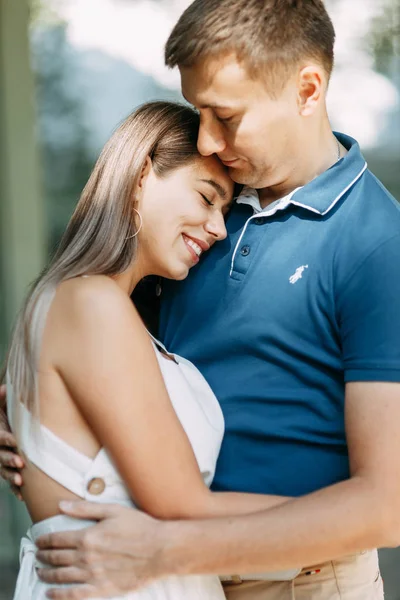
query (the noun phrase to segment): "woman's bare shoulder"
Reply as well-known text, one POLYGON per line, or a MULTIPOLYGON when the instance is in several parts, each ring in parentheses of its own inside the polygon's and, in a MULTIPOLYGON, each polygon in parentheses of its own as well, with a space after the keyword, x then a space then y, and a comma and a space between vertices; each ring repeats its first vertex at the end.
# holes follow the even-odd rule
POLYGON ((100 324, 104 327, 120 324, 128 321, 131 326, 143 327, 141 320, 128 294, 110 277, 103 275, 93 275, 95 276, 74 278, 61 283, 58 287, 54 302, 54 312, 56 317, 61 318, 63 322, 69 326, 85 323, 87 326, 100 324))

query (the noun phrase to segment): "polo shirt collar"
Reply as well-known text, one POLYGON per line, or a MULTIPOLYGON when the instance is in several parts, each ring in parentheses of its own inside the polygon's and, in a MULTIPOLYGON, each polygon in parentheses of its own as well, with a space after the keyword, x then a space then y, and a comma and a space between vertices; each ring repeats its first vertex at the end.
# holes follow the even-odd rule
POLYGON ((367 164, 361 153, 359 145, 356 140, 346 135, 334 132, 335 136, 348 151, 346 155, 326 171, 304 186, 296 189, 287 196, 269 205, 263 210, 260 205, 258 193, 255 189, 245 187, 237 199, 237 204, 247 204, 253 207, 256 213, 267 212, 271 214, 277 210, 285 208, 289 203, 306 209, 323 216, 328 213, 343 196, 359 179, 367 168, 367 164))

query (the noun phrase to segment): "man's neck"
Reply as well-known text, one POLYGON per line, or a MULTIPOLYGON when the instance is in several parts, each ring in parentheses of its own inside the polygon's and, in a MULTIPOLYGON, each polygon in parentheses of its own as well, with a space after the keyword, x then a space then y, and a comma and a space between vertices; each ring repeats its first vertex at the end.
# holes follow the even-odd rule
POLYGON ((293 168, 287 173, 285 179, 278 183, 268 187, 257 190, 259 195, 261 208, 265 208, 273 202, 286 196, 296 189, 305 185, 320 175, 335 164, 339 159, 345 155, 347 151, 337 140, 329 128, 329 132, 321 136, 319 143, 312 144, 309 140, 307 143, 307 149, 302 156, 301 163, 297 165, 293 163, 293 168))

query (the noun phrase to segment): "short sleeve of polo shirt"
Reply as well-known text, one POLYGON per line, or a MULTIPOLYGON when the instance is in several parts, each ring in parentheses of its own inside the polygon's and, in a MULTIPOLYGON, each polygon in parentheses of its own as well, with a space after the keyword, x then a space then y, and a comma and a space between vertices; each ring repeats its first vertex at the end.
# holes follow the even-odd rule
POLYGON ((358 381, 375 381, 400 382, 400 233, 380 243, 362 258, 347 278, 342 286, 337 298, 338 318, 341 337, 345 382, 358 381))

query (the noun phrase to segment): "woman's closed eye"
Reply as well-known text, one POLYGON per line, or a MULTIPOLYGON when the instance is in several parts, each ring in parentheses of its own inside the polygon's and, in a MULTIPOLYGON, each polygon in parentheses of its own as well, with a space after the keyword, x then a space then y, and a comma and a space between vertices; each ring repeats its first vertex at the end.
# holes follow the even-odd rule
POLYGON ((207 197, 207 196, 200 192, 199 191, 200 195, 208 206, 214 206, 214 203, 210 201, 207 197))

